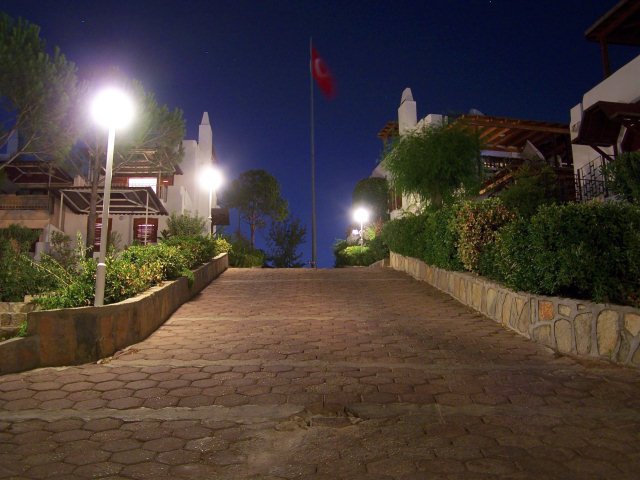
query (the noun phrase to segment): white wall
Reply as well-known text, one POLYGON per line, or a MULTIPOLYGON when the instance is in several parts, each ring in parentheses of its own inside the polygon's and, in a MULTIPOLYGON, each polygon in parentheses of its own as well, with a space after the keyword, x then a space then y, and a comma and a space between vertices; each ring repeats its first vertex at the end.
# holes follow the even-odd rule
MULTIPOLYGON (((571 139, 573 140, 577 137, 584 111, 599 101, 604 101, 626 103, 634 103, 640 101, 640 55, 584 94, 582 102, 573 107, 570 111, 571 122, 570 127, 571 139)), ((594 150, 588 146, 574 144, 572 148, 574 168, 574 172, 601 156, 594 150)), ((603 149, 606 153, 613 153, 611 148, 603 149)))

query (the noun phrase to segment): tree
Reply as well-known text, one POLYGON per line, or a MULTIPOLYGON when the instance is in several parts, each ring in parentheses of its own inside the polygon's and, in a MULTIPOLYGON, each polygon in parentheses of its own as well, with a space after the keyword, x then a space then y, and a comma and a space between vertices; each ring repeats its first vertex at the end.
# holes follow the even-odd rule
POLYGON ((22 19, 15 20, 0 12, 0 63, 2 70, 0 77, 0 104, 4 112, 0 126, 0 149, 5 147, 14 136, 18 135, 18 148, 0 167, 0 171, 22 154, 28 154, 47 161, 61 160, 66 156, 77 137, 78 118, 77 113, 80 88, 77 81, 75 64, 68 62, 56 47, 52 56, 46 53, 44 40, 40 38, 40 28, 22 19))
POLYGON ((562 203, 562 198, 561 191, 558 184, 558 179, 554 169, 545 162, 541 161, 526 161, 514 174, 514 183, 501 193, 500 196, 505 206, 509 209, 515 211, 525 218, 530 218, 537 213, 538 209, 541 205, 556 203, 562 203))
POLYGON ((390 151, 383 158, 384 165, 392 175, 394 187, 406 194, 416 194, 422 201, 429 202, 438 209, 447 198, 451 197, 455 191, 462 187, 468 192, 473 191, 478 187, 482 170, 479 139, 476 135, 460 127, 445 125, 428 127, 413 132, 400 139, 390 151))
POLYGON ((238 209, 240 218, 248 224, 250 229, 250 246, 255 249, 255 233, 257 229, 265 228, 267 220, 282 221, 288 216, 288 204, 281 196, 279 183, 273 176, 264 170, 258 169, 244 172, 237 179, 233 181, 228 191, 223 194, 222 201, 227 207, 238 209))
POLYGON ((295 268, 302 267, 303 263, 298 262, 303 254, 297 252, 298 247, 305 241, 306 231, 306 227, 302 225, 298 218, 289 217, 281 222, 274 222, 271 224, 268 236, 268 243, 270 250, 269 259, 273 262, 273 266, 280 268, 295 268))
POLYGON ((352 194, 352 199, 353 205, 366 205, 372 212, 372 216, 374 220, 388 220, 388 210, 389 188, 386 178, 374 178, 370 177, 361 180, 357 183, 352 194))
POLYGON ((611 192, 632 203, 640 203, 640 152, 634 152, 630 153, 625 153, 603 167, 603 173, 607 182, 607 185, 611 192))
MULTIPOLYGON (((136 106, 136 113, 134 121, 128 129, 118 133, 118 137, 115 146, 113 171, 115 172, 132 161, 141 158, 146 159, 158 177, 163 173, 169 174, 173 172, 174 167, 182 161, 183 155, 182 141, 185 133, 185 123, 180 109, 169 110, 167 106, 158 104, 153 93, 146 91, 139 81, 125 78, 117 71, 113 71, 108 75, 113 78, 110 83, 118 85, 131 95, 136 106)), ((77 172, 88 171, 88 179, 92 187, 89 212, 87 224, 86 247, 92 247, 94 243, 98 189, 101 182, 106 158, 106 132, 97 127, 91 122, 87 122, 87 127, 81 136, 80 142, 72 157, 76 164, 77 172)), ((96 93, 98 85, 95 81, 85 96, 85 104, 96 93)))

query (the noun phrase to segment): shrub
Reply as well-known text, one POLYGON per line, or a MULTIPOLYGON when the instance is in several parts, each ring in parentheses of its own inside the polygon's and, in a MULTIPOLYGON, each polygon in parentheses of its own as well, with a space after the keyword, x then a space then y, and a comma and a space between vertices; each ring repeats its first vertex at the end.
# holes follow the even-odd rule
POLYGON ((458 253, 457 246, 459 235, 455 222, 458 209, 459 208, 457 204, 443 206, 440 210, 427 212, 425 216, 424 232, 425 238, 422 258, 426 263, 440 268, 457 271, 463 269, 458 253))
POLYGON ((16 224, 0 230, 0 301, 23 301, 25 295, 35 294, 41 291, 47 283, 46 278, 41 275, 35 267, 29 254, 30 246, 39 238, 39 232, 16 224))
POLYGON ((457 249, 459 258, 466 270, 480 274, 478 266, 483 250, 494 242, 497 230, 501 227, 514 219, 515 215, 504 206, 499 198, 491 198, 478 202, 463 202, 457 211, 455 220, 458 237, 457 249))
POLYGON ((633 152, 620 155, 615 161, 609 163, 603 167, 603 173, 607 181, 608 188, 615 194, 630 202, 640 203, 640 152, 633 152))
POLYGON ((334 252, 336 257, 335 266, 337 267, 352 266, 367 266, 377 261, 372 252, 369 246, 365 246, 355 245, 353 246, 348 246, 340 250, 334 252))
POLYGON ((35 298, 34 302, 39 305, 44 309, 68 308, 92 305, 94 300, 95 286, 95 280, 97 264, 94 259, 81 258, 75 268, 74 272, 67 272, 58 264, 52 259, 46 263, 40 263, 39 268, 49 273, 50 276, 56 278, 56 284, 55 289, 35 298))
POLYGON ((528 219, 535 214, 541 205, 556 203, 560 203, 562 200, 561 190, 558 184, 558 179, 556 174, 552 167, 545 163, 539 162, 529 162, 522 165, 514 174, 514 183, 501 193, 500 197, 507 208, 528 219))
POLYGON ((163 239, 176 236, 180 237, 191 236, 201 236, 205 230, 207 220, 204 218, 197 215, 192 216, 188 213, 182 214, 176 214, 174 211, 169 217, 167 221, 167 228, 162 231, 161 235, 163 239))
POLYGON ((139 267, 157 262, 160 266, 157 278, 154 279, 153 283, 158 283, 165 279, 172 280, 184 275, 189 268, 189 260, 184 249, 179 246, 166 243, 160 243, 156 245, 140 246, 130 246, 121 254, 120 258, 125 261, 139 267))
POLYGON ((640 306, 640 208, 621 202, 605 202, 543 206, 528 225, 521 221, 511 225, 501 231, 497 245, 497 256, 500 260, 499 270, 506 284, 512 288, 550 295, 558 295, 590 299, 599 302, 609 302, 640 306))
POLYGON ((242 268, 260 267, 264 265, 265 261, 265 254, 262 250, 251 247, 250 241, 242 236, 240 235, 224 239, 232 246, 228 253, 229 253, 229 265, 233 267, 242 268))
POLYGON ((385 224, 382 230, 382 237, 384 241, 388 246, 390 250, 403 255, 422 259, 423 257, 425 235, 424 232, 425 228, 424 215, 417 215, 409 214, 404 217, 394 220, 385 224))
POLYGON ((216 243, 213 238, 208 236, 193 235, 191 236, 173 236, 163 241, 164 244, 176 246, 181 249, 187 260, 187 268, 192 269, 196 268, 205 263, 209 262, 212 258, 216 256, 216 243))
POLYGON ((132 297, 146 290, 157 283, 162 280, 162 274, 163 266, 159 260, 149 261, 141 265, 133 263, 122 257, 107 258, 106 265, 106 277, 104 299, 105 304, 115 303, 132 297))
POLYGON ((436 211, 429 210, 419 215, 408 215, 402 218, 391 221, 384 225, 382 235, 384 241, 392 251, 408 256, 418 258, 433 266, 453 270, 462 270, 462 265, 458 257, 456 246, 458 237, 455 221, 455 214, 457 210, 457 205, 447 205, 436 211))

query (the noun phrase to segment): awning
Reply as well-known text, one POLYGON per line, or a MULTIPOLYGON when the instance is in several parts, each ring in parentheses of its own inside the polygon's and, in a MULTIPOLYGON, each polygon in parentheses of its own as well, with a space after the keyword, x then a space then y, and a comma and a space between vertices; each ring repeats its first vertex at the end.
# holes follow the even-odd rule
POLYGON ((594 104, 584 111, 580 124, 578 135, 573 141, 574 144, 578 144, 603 147, 602 146, 608 147, 617 144, 622 126, 626 126, 630 130, 637 130, 640 123, 640 104, 636 104, 600 101, 594 104))
MULTIPOLYGON (((158 197, 151 187, 112 187, 110 197, 110 202, 109 211, 110 215, 168 215, 167 211, 158 197)), ((73 213, 85 215, 89 213, 90 205, 91 187, 71 187, 54 190, 62 199, 63 204, 69 208, 73 213)), ((102 211, 104 191, 100 188, 98 191, 97 210, 98 212, 102 211)))

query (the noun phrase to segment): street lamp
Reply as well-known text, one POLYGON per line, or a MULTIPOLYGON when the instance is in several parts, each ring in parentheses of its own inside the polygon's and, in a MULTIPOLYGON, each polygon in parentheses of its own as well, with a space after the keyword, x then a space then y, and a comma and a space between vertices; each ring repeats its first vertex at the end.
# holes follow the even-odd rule
POLYGON ((364 223, 368 222, 370 214, 369 210, 363 207, 360 207, 355 209, 353 213, 353 217, 355 221, 360 223, 360 228, 359 232, 360 236, 360 240, 359 242, 361 246, 364 245, 364 240, 363 229, 364 223))
POLYGON ((223 177, 221 171, 214 166, 206 166, 200 173, 199 179, 200 185, 203 189, 208 189, 209 193, 209 215, 208 219, 210 224, 210 233, 212 236, 214 232, 214 228, 212 216, 212 198, 213 192, 217 190, 223 183, 223 177))
POLYGON ((115 130, 127 126, 132 120, 134 113, 134 106, 129 97, 121 91, 114 88, 107 88, 99 93, 94 99, 91 108, 92 115, 95 121, 100 125, 108 128, 108 139, 103 201, 102 222, 100 240, 100 249, 96 277, 94 306, 100 306, 104 305, 104 296, 106 269, 105 261, 107 245, 111 182, 115 135, 115 130))

